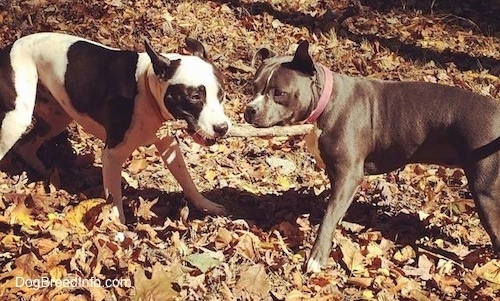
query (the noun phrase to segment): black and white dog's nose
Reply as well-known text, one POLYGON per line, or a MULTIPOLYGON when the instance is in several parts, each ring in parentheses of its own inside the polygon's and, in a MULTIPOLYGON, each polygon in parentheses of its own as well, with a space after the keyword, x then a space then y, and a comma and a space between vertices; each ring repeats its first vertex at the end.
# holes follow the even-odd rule
POLYGON ((222 122, 224 123, 215 124, 213 125, 213 129, 216 134, 222 136, 226 134, 229 128, 229 124, 226 122, 222 122))

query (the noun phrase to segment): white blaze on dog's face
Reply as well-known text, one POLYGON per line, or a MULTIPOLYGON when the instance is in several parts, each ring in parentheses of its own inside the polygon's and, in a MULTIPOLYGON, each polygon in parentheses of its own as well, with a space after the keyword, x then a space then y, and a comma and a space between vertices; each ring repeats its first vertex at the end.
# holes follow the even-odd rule
POLYGON ((187 55, 173 54, 159 55, 148 50, 156 74, 159 78, 168 82, 163 98, 163 104, 169 113, 177 119, 184 119, 188 124, 188 130, 197 143, 206 145, 215 143, 215 138, 224 136, 228 132, 231 122, 224 112, 221 100, 223 99, 222 78, 220 73, 208 60, 202 44, 195 40, 186 39, 188 49, 195 55, 187 55), (166 68, 161 66, 167 64, 166 68))

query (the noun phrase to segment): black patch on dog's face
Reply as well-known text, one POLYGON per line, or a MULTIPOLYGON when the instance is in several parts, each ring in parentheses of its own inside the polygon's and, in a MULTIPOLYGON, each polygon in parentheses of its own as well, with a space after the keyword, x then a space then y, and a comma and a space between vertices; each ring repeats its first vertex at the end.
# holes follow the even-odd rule
POLYGON ((131 123, 134 107, 134 100, 138 92, 135 76, 138 57, 138 53, 131 51, 113 50, 83 41, 78 41, 70 47, 67 54, 68 62, 65 78, 65 86, 74 108, 79 112, 87 115, 106 129, 106 143, 109 148, 117 146, 122 140, 131 123))
POLYGON ((15 93, 13 78, 13 70, 11 64, 10 57, 10 53, 12 46, 10 45, 4 49, 0 49, 0 125, 1 125, 7 113, 15 109, 16 91, 15 93))
POLYGON ((175 84, 168 87, 164 99, 164 103, 168 111, 177 119, 185 119, 188 123, 188 130, 192 132, 197 131, 196 125, 203 107, 206 102, 206 91, 204 86, 195 87, 191 87, 180 84, 175 84))

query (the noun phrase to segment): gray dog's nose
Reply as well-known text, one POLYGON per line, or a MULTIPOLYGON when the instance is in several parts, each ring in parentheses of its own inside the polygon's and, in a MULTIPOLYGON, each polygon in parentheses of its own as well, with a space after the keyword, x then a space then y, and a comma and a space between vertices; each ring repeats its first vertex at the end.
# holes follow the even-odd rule
POLYGON ((254 107, 249 105, 246 109, 244 113, 244 118, 247 123, 252 123, 253 118, 257 112, 257 111, 254 107))
POLYGON ((215 124, 213 125, 213 129, 215 133, 221 136, 225 135, 227 132, 229 128, 229 124, 226 122, 222 122, 224 123, 215 124))

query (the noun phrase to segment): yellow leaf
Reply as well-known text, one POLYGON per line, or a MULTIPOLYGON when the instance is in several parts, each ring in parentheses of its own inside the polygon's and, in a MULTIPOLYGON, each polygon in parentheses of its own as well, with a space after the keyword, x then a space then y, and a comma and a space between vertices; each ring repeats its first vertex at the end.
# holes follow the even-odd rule
POLYGON ((373 299, 374 297, 374 295, 372 291, 368 290, 364 290, 362 294, 365 299, 373 299))
POLYGON ((21 199, 17 204, 10 214, 10 224, 15 224, 27 227, 30 227, 36 225, 37 223, 31 216, 31 209, 27 208, 25 204, 24 199, 21 199))
POLYGON ((244 190, 253 194, 257 194, 258 192, 258 190, 251 185, 246 183, 243 183, 241 186, 244 190))
POLYGON ((145 200, 141 197, 139 197, 139 207, 137 210, 136 214, 137 216, 142 218, 147 221, 158 216, 150 209, 158 202, 159 198, 157 198, 151 201, 147 200, 145 200))
POLYGON ((5 235, 0 241, 0 246, 2 250, 7 251, 11 251, 17 250, 19 242, 20 242, 21 238, 22 237, 18 236, 8 233, 10 234, 5 235))
POLYGON ((416 254, 413 248, 409 246, 405 246, 405 247, 399 250, 394 254, 393 258, 398 261, 401 262, 405 262, 416 257, 416 254))
POLYGON ((90 199, 82 201, 76 206, 67 212, 66 216, 66 220, 73 226, 78 227, 85 227, 82 221, 85 214, 91 209, 98 205, 105 203, 105 200, 96 198, 97 199, 90 199))
POLYGON ((129 174, 129 173, 122 169, 121 176, 129 186, 135 189, 137 189, 139 186, 139 182, 130 175, 129 174))
POLYGON ((278 176, 277 181, 278 183, 283 189, 288 190, 290 189, 291 185, 287 177, 283 176, 278 176))
POLYGON ((492 260, 481 266, 476 266, 474 269, 474 273, 484 280, 500 285, 500 261, 496 260, 492 260))
POLYGON ((364 276, 367 272, 365 258, 360 251, 349 239, 343 239, 338 241, 343 255, 343 260, 348 268, 354 276, 364 276))
POLYGON ((209 181, 212 181, 217 177, 218 173, 216 171, 212 170, 207 170, 205 173, 205 179, 209 181))
POLYGON ((148 165, 148 163, 146 159, 135 159, 129 164, 128 168, 129 172, 133 175, 137 174, 141 171, 145 169, 148 165))
POLYGON ((49 274, 51 278, 51 280, 59 280, 66 276, 67 272, 66 269, 62 266, 56 266, 49 271, 49 274))
POLYGON ((51 239, 47 239, 43 238, 37 241, 37 247, 40 254, 41 255, 45 255, 47 254, 55 248, 59 243, 51 239))

